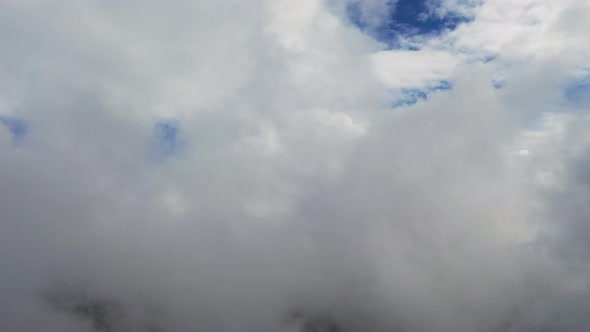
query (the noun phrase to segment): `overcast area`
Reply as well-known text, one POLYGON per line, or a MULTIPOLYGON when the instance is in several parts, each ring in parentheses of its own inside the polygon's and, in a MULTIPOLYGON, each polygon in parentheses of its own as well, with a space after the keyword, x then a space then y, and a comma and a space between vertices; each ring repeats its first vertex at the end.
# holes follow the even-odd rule
POLYGON ((590 331, 590 39, 590 2, 584 0, 109 0, 0 0, 0 331, 5 332, 573 332, 590 331))

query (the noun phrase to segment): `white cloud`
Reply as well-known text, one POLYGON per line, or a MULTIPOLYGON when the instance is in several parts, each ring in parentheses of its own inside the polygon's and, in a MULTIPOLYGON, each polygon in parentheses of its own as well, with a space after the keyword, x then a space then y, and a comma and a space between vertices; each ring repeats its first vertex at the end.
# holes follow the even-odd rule
MULTIPOLYGON (((584 76, 586 11, 583 1, 484 1, 480 7, 469 1, 442 1, 439 15, 452 11, 473 15, 473 20, 442 36, 421 37, 419 51, 389 50, 342 18, 344 2, 304 1, 172 1, 167 4, 117 1, 75 3, 7 0, 0 5, 5 28, 0 34, 8 45, 0 57, 1 111, 28 124, 26 137, 14 147, 9 131, 0 125, 0 294, 0 331, 185 331, 190 330, 307 331, 333 324, 346 331, 526 331, 548 329, 571 331, 587 330, 588 274, 587 240, 588 155, 590 140, 583 105, 565 107, 561 89, 567 79, 584 76), (184 144, 182 152, 158 164, 149 160, 154 124, 166 117, 178 121, 184 144), (425 88, 444 79, 454 86, 414 105, 391 109, 392 90, 425 88), (506 87, 495 90, 491 80, 499 75, 506 80, 506 87), (530 128, 535 118, 545 125, 530 128), (488 54, 497 58, 480 64, 488 54)), ((380 21, 386 1, 358 2, 369 20, 380 21)))
POLYGON ((11 134, 9 130, 6 126, 0 125, 0 147, 1 145, 2 149, 6 149, 8 147, 9 147, 11 140, 11 134))
POLYGON ((374 71, 386 87, 394 89, 409 88, 419 88, 438 83, 438 81, 451 79, 460 61, 455 57, 447 52, 437 51, 411 51, 393 50, 391 51, 382 51, 371 56, 374 66, 374 71))

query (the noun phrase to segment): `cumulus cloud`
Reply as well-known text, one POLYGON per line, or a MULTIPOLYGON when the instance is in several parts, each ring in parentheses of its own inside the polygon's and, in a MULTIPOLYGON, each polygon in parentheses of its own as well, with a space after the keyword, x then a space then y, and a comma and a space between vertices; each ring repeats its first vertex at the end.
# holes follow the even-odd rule
POLYGON ((568 102, 567 84, 586 80, 588 47, 584 40, 587 5, 582 1, 429 1, 427 15, 464 15, 468 20, 441 33, 407 37, 413 48, 392 49, 349 19, 345 9, 355 5, 375 28, 396 8, 397 1, 260 0, 137 2, 127 0, 92 2, 6 0, 0 4, 5 48, 0 57, 0 313, 1 331, 135 331, 139 332, 216 331, 583 331, 590 327, 590 261, 587 253, 590 140, 586 102, 568 102), (442 81, 449 82, 448 89, 433 92, 415 104, 392 107, 405 89, 428 89, 442 81), (505 83, 501 89, 495 82, 500 77, 505 83))

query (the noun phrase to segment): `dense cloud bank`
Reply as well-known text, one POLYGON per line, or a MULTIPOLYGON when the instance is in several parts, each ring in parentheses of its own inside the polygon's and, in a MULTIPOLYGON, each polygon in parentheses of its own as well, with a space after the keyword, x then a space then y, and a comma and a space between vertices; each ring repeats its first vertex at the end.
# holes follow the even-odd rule
POLYGON ((470 332, 587 331, 590 327, 590 121, 587 98, 568 99, 566 88, 580 96, 587 96, 590 52, 587 36, 590 8, 584 1, 498 0, 476 1, 428 1, 429 15, 465 15, 464 24, 439 34, 399 36, 402 49, 390 49, 353 24, 345 12, 352 4, 374 28, 389 19, 382 11, 395 9, 396 1, 178 0, 165 2, 3 0, 0 7, 0 221, 0 331, 37 331, 172 332, 195 331, 290 331, 319 332, 396 331, 470 332), (407 89, 424 89, 429 95, 416 104, 394 107, 407 89), (445 90, 430 89, 442 81, 451 82, 445 90))

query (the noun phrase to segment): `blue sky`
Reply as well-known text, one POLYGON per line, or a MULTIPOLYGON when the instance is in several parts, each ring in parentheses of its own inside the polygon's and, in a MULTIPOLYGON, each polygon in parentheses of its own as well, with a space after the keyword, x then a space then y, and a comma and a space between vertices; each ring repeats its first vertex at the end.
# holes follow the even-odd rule
POLYGON ((424 0, 399 0, 395 4, 389 6, 389 13, 385 14, 384 21, 376 26, 373 26, 364 21, 360 13, 360 6, 363 2, 355 2, 350 4, 347 9, 348 19, 362 30, 369 34, 378 40, 386 44, 391 48, 399 47, 400 37, 401 39, 423 35, 434 36, 438 35, 446 31, 455 29, 459 24, 470 21, 469 19, 458 14, 452 13, 442 16, 436 14, 433 10, 432 1, 424 0))
POLYGON ((581 79, 577 78, 566 84, 564 91, 564 98, 571 103, 581 106, 590 106, 590 77, 586 77, 581 79))
POLYGON ((10 132, 14 140, 18 140, 26 135, 28 131, 28 126, 24 121, 12 116, 0 115, 0 124, 6 127, 10 132))
MULTIPOLYGON (((420 47, 414 43, 407 44, 407 40, 414 38, 421 40, 436 37, 443 33, 448 33, 462 23, 469 22, 468 18, 453 12, 438 16, 433 0, 400 0, 384 6, 388 11, 376 26, 369 22, 365 22, 361 13, 363 2, 351 2, 347 8, 347 18, 362 31, 381 42, 386 44, 389 49, 402 48, 417 51, 420 47)), ((421 100, 425 100, 431 92, 442 90, 448 90, 452 88, 452 83, 447 80, 434 80, 424 87, 405 87, 394 95, 401 96, 391 103, 393 107, 413 104, 421 100)))
POLYGON ((394 108, 406 105, 412 105, 420 101, 427 100, 430 93, 437 91, 443 91, 452 89, 453 86, 451 82, 445 81, 440 81, 426 88, 422 89, 410 88, 401 90, 402 97, 396 100, 392 105, 393 109, 394 108))
POLYGON ((162 120, 155 123, 152 132, 152 145, 150 153, 151 159, 155 161, 163 161, 175 155, 180 152, 183 146, 183 143, 180 136, 181 124, 175 120, 162 120))

